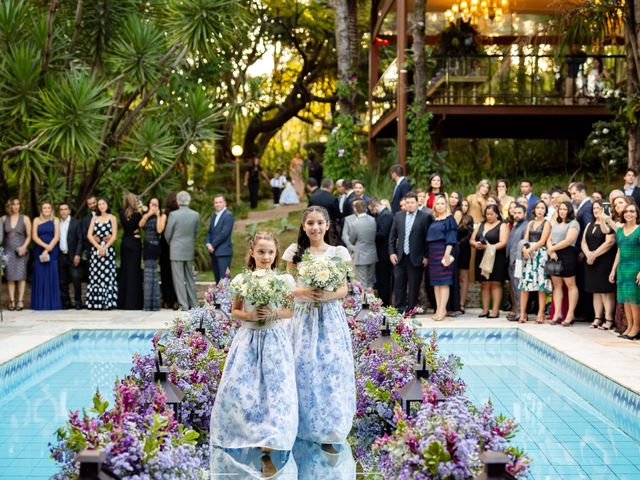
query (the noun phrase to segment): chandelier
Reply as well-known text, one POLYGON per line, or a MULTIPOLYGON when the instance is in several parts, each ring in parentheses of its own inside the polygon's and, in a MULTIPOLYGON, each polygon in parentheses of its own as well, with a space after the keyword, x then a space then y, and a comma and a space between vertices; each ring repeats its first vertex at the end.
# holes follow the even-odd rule
POLYGON ((477 24, 480 19, 484 19, 500 23, 504 20, 504 15, 509 12, 509 0, 463 0, 453 4, 451 8, 444 13, 446 21, 452 22, 459 18, 467 22, 469 21, 473 24, 477 24))

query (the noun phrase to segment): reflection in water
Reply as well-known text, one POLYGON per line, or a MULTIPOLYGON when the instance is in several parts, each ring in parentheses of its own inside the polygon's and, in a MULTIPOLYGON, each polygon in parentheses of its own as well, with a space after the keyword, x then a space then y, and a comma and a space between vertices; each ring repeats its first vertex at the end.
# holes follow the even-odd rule
POLYGON ((292 451, 273 451, 265 454, 260 448, 226 449, 215 447, 211 448, 210 471, 210 479, 241 478, 251 479, 308 480, 330 479, 335 480, 356 480, 356 466, 350 446, 346 443, 333 446, 332 452, 325 451, 319 444, 297 439, 292 451))

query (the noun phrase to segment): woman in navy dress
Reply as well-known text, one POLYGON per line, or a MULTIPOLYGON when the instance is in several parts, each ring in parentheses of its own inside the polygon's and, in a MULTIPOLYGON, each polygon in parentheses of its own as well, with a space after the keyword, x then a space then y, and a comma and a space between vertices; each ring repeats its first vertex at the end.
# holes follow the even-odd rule
POLYGON ((446 198, 441 195, 436 197, 433 206, 433 221, 427 230, 428 254, 428 265, 430 282, 434 289, 436 301, 436 311, 432 319, 436 321, 443 320, 447 315, 447 304, 449 296, 449 289, 453 282, 454 266, 454 258, 451 253, 457 242, 457 224, 449 210, 446 198))
POLYGON ((36 310, 57 310, 62 308, 59 286, 58 273, 58 263, 60 228, 58 219, 54 217, 52 204, 48 202, 42 202, 40 216, 35 218, 33 224, 32 238, 35 244, 31 299, 31 309, 36 310))

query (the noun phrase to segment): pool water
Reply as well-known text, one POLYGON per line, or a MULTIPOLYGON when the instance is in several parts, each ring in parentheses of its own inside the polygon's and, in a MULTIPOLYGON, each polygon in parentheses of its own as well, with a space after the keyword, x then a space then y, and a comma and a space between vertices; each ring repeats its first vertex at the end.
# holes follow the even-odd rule
POLYGON ((639 480, 640 474, 640 397, 521 331, 516 329, 489 330, 485 329, 453 330, 438 330, 439 345, 442 353, 454 353, 462 358, 464 365, 460 374, 468 385, 469 396, 476 404, 485 403, 490 397, 496 412, 514 417, 520 426, 514 444, 525 449, 532 459, 531 478, 535 480, 553 479, 571 480, 576 479, 639 480))
MULTIPOLYGON (((497 413, 513 416, 521 426, 515 440, 533 459, 530 478, 534 480, 608 479, 640 479, 640 412, 640 397, 517 329, 437 330, 442 353, 457 353, 465 364, 460 374, 468 384, 468 394, 475 403, 482 403, 491 398, 497 413)), ((129 374, 133 352, 149 352, 154 331, 122 331, 74 331, 60 337, 0 367, 0 479, 46 479, 56 472, 56 464, 49 458, 48 443, 54 440, 54 432, 67 421, 69 410, 89 408, 96 387, 111 401, 114 379, 129 374)), ((314 456, 307 452, 297 467, 298 471, 333 467, 331 478, 352 478, 350 456, 338 463, 321 452, 314 456)))
POLYGON ((48 443, 55 440, 55 431, 67 421, 69 411, 90 407, 96 388, 111 402, 115 377, 122 377, 130 372, 133 352, 149 352, 154 331, 120 331, 72 331, 0 367, 0 479, 46 479, 56 472, 56 463, 49 458, 48 443))

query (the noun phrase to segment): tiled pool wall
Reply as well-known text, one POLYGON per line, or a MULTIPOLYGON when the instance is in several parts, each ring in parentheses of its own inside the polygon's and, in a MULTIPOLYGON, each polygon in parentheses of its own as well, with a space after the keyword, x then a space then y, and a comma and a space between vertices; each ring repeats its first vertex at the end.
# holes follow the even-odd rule
MULTIPOLYGON (((634 439, 640 440, 640 395, 622 386, 609 378, 517 328, 491 329, 435 329, 439 341, 491 346, 498 348, 516 345, 517 354, 530 359, 533 365, 546 370, 564 380, 570 388, 634 439)), ((431 335, 432 330, 424 329, 421 333, 431 335)))
POLYGON ((94 358, 97 362, 103 357, 117 353, 131 356, 138 351, 147 351, 151 349, 151 339, 157 330, 72 330, 49 341, 5 363, 0 365, 0 400, 20 388, 28 384, 37 383, 38 379, 45 377, 62 366, 78 359, 94 358))

